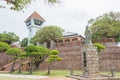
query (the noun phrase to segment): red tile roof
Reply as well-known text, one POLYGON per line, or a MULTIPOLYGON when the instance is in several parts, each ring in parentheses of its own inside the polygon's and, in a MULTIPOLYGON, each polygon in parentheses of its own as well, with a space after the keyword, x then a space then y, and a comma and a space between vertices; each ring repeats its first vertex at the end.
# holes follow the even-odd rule
POLYGON ((44 22, 45 20, 46 19, 42 18, 36 11, 32 13, 31 16, 30 16, 24 21, 26 22, 31 19, 36 19, 40 20, 44 22))

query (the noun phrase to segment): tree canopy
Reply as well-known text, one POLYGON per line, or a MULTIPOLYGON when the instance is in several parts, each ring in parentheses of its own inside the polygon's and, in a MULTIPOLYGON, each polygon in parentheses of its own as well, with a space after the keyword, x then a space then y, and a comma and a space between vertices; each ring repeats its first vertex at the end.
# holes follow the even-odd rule
POLYGON ((92 33, 92 39, 102 40, 104 38, 115 38, 116 41, 120 41, 120 12, 108 12, 110 13, 106 13, 101 16, 98 16, 98 17, 94 19, 90 19, 88 22, 90 26, 92 33))
POLYGON ((21 42, 20 41, 21 47, 26 47, 28 44, 28 38, 24 38, 21 42))
POLYGON ((60 52, 57 50, 52 50, 50 53, 49 58, 48 56, 47 62, 49 62, 48 69, 48 70, 47 74, 51 74, 50 73, 51 62, 52 64, 53 62, 62 60, 62 59, 59 55, 60 52))
MULTIPOLYGON (((34 0, 1 0, 7 3, 6 4, 10 6, 10 9, 19 11, 20 10, 25 9, 23 8, 27 8, 25 7, 33 1, 36 1, 34 0)), ((42 0, 45 1, 46 3, 53 4, 59 2, 59 0, 42 0)), ((7 7, 2 4, 0 4, 0 8, 4 8, 7 7)))
POLYGON ((8 50, 10 48, 10 44, 9 46, 8 44, 4 42, 0 42, 0 52, 4 52, 8 50))
POLYGON ((31 64, 30 69, 30 71, 28 72, 32 73, 33 65, 34 64, 37 69, 41 63, 49 56, 50 50, 45 47, 41 46, 36 46, 30 45, 28 46, 27 46, 25 50, 26 52, 26 58, 27 56, 30 60, 30 66, 31 64))
POLYGON ((56 26, 46 26, 37 31, 36 35, 31 39, 31 42, 35 44, 37 43, 35 42, 44 43, 42 42, 47 42, 51 40, 62 38, 63 37, 62 33, 65 31, 61 28, 56 26))
POLYGON ((19 37, 15 34, 12 32, 2 32, 4 33, 0 33, 0 42, 5 42, 9 44, 13 43, 11 42, 15 42, 19 41, 19 37))
POLYGON ((6 53, 8 55, 14 56, 13 57, 13 61, 10 71, 11 72, 15 71, 14 70, 15 63, 18 58, 19 58, 19 54, 23 53, 22 52, 21 49, 17 48, 11 48, 7 50, 6 53))

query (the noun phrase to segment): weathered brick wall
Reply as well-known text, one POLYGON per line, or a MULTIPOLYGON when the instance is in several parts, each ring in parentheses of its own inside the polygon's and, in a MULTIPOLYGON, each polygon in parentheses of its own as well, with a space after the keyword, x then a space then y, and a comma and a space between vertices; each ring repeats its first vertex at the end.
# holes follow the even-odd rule
MULTIPOLYGON (((53 49, 57 49, 61 52, 60 56, 64 59, 61 61, 57 61, 52 64, 51 68, 54 69, 72 69, 70 68, 75 69, 81 69, 83 68, 82 55, 82 51, 81 51, 84 45, 80 42, 76 42, 71 44, 68 43, 64 44, 65 43, 57 45, 58 46, 53 49)), ((120 47, 115 46, 115 44, 111 43, 107 44, 104 44, 108 47, 106 49, 102 51, 99 55, 99 66, 100 70, 111 70, 111 67, 117 70, 120 70, 120 47)), ((1 67, 7 64, 11 61, 12 58, 4 53, 0 53, 0 67, 1 67)), ((49 63, 45 62, 40 65, 40 69, 47 69, 48 64, 49 63)))
POLYGON ((111 70, 112 68, 116 70, 120 70, 120 47, 116 47, 118 46, 114 47, 108 47, 99 54, 99 63, 100 67, 99 65, 100 69, 101 70, 111 70))
POLYGON ((7 55, 4 53, 0 53, 0 67, 1 67, 9 63, 10 63, 10 62, 12 59, 12 57, 8 55, 7 55))
MULTIPOLYGON (((57 49, 62 53, 58 55, 61 55, 59 56, 63 58, 63 60, 62 61, 58 61, 54 62, 51 66, 52 69, 81 69, 82 67, 82 57, 81 48, 83 47, 79 46, 66 46, 62 47, 56 48, 57 49)), ((43 69, 47 69, 47 65, 48 65, 45 61, 41 66, 40 64, 40 68, 43 69)))
MULTIPOLYGON (((64 59, 61 61, 54 62, 52 66, 50 67, 53 69, 71 69, 69 68, 76 69, 82 69, 83 67, 82 58, 82 54, 81 50, 84 45, 83 44, 79 45, 71 46, 65 46, 65 43, 64 46, 60 46, 55 48, 57 49, 61 52, 60 56, 64 59)), ((99 69, 102 70, 111 70, 111 68, 113 68, 117 70, 120 70, 120 47, 114 46, 116 45, 112 43, 109 43, 105 45, 107 46, 105 50, 104 50, 100 53, 99 54, 99 69)), ((48 65, 45 61, 41 66, 40 64, 40 68, 43 69, 47 69, 47 65, 48 65)), ((63 45, 62 43, 61 45, 63 45)))

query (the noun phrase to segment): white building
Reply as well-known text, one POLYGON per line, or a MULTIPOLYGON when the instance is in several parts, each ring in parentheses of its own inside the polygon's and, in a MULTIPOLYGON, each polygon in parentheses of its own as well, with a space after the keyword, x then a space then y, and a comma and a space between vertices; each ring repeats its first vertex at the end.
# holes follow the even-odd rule
POLYGON ((45 21, 44 17, 43 19, 36 11, 26 19, 25 22, 28 29, 28 46, 30 43, 30 39, 36 34, 37 30, 41 28, 42 25, 45 21))

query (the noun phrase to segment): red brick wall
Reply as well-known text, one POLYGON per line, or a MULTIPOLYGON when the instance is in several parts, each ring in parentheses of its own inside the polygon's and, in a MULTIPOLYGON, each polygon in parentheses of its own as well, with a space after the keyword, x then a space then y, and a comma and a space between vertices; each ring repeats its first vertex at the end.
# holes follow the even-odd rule
MULTIPOLYGON (((83 44, 79 45, 78 47, 78 45, 74 46, 60 46, 55 48, 57 49, 61 52, 60 56, 64 59, 61 61, 54 62, 52 66, 50 67, 53 69, 71 69, 69 68, 76 69, 80 69, 84 68, 81 66, 83 66, 82 61, 82 54, 81 50, 83 46, 83 44)), ((120 70, 120 47, 115 46, 115 44, 113 43, 107 43, 110 44, 105 46, 107 46, 105 50, 102 51, 99 55, 99 66, 100 70, 111 70, 111 67, 115 69, 116 70, 120 70)), ((40 68, 43 69, 47 69, 47 64, 45 61, 41 66, 40 64, 40 68)))
POLYGON ((99 61, 100 67, 99 65, 100 69, 101 70, 111 70, 111 68, 112 68, 116 70, 120 70, 120 47, 107 47, 106 49, 102 51, 99 55, 100 55, 99 57, 99 61))
POLYGON ((0 67, 1 67, 11 62, 12 58, 11 56, 7 55, 4 53, 0 53, 0 67))
MULTIPOLYGON (((73 44, 66 43, 68 44, 65 45, 64 43, 64 46, 60 46, 60 45, 54 48, 54 49, 58 49, 61 53, 60 56, 64 59, 61 61, 57 61, 52 64, 51 68, 54 69, 71 69, 69 68, 76 69, 81 69, 83 68, 82 59, 82 51, 81 51, 83 46, 85 46, 82 43, 78 42, 77 41, 75 45, 74 43, 74 47, 73 44)), ((112 67, 117 70, 120 70, 120 47, 115 46, 115 44, 111 43, 110 42, 108 46, 108 44, 104 44, 108 47, 106 49, 102 51, 99 55, 99 66, 100 70, 110 70, 111 68, 112 67)), ((1 67, 6 64, 8 64, 11 60, 12 58, 4 53, 0 53, 0 67, 1 67)), ((49 63, 45 62, 40 65, 40 69, 47 69, 48 64, 49 63)))

